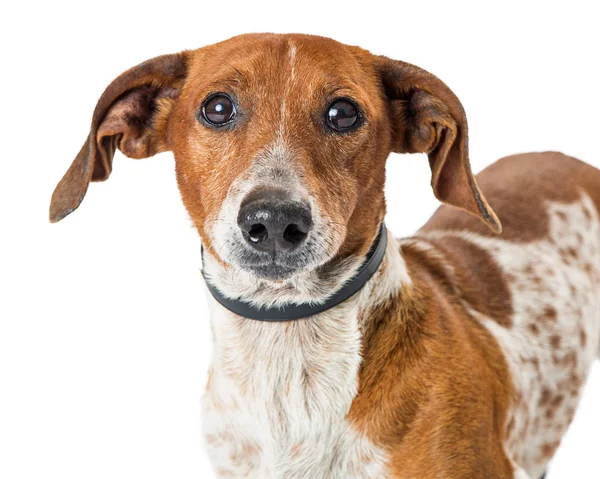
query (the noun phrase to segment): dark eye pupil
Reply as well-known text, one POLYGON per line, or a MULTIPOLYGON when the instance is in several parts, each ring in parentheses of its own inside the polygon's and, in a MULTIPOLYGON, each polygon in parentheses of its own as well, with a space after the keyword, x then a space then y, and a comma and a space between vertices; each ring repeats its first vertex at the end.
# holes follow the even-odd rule
POLYGON ((328 114, 328 119, 329 123, 335 130, 344 131, 354 127, 358 120, 358 110, 354 104, 347 100, 336 100, 330 107, 328 114))
POLYGON ((204 104, 202 110, 202 114, 205 120, 214 125, 222 125, 231 121, 235 115, 235 108, 231 99, 227 96, 223 94, 218 94, 209 98, 204 104))

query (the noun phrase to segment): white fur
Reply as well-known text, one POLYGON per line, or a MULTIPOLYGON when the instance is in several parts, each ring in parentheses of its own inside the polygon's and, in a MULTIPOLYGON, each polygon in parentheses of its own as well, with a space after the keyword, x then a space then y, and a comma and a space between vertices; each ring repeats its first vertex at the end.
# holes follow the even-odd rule
MULTIPOLYGON (((565 433, 579 401, 583 383, 600 349, 600 224, 596 209, 588 196, 582 193, 581 200, 570 204, 549 203, 550 233, 547 238, 523 244, 458 231, 432 232, 423 236, 439 238, 458 236, 474 243, 490 253, 507 276, 512 297, 514 313, 512 327, 507 328, 475 311, 470 310, 496 337, 508 362, 517 396, 509 418, 514 424, 506 441, 506 451, 511 459, 535 478, 541 476, 549 458, 543 454, 544 448, 553 450, 565 433), (556 313, 555 321, 544 315, 545 308, 553 308, 556 313), (571 248, 578 254, 574 258, 569 252, 571 248), (557 403, 548 406, 548 401, 557 403), (582 334, 586 339, 582 345, 582 334), (571 375, 573 370, 576 380, 571 375)), ((529 477, 521 471, 516 477, 529 477)))
POLYGON ((280 114, 280 118, 277 141, 281 144, 285 144, 286 130, 287 103, 291 88, 295 79, 296 47, 292 41, 288 41, 289 45, 288 60, 289 58, 289 75, 284 96, 281 101, 280 114))
MULTIPOLYGON (((291 478, 385 478, 385 454, 351 427, 345 417, 357 392, 358 370, 361 361, 359 313, 366 308, 377 305, 407 281, 406 269, 397 244, 389 234, 384 265, 358 294, 335 308, 311 318, 294 322, 268 323, 239 318, 226 310, 209 295, 214 345, 210 377, 203 405, 207 449, 217 472, 222 477, 291 478)), ((344 284, 342 278, 332 292, 344 284)))
POLYGON ((515 479, 531 479, 531 477, 526 471, 519 467, 517 467, 515 471, 515 479))

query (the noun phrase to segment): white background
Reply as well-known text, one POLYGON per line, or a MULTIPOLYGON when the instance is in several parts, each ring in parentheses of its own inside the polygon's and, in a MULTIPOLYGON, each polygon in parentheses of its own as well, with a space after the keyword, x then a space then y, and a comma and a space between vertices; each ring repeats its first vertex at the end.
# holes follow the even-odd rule
MULTIPOLYGON (((247 31, 312 32, 418 64, 442 78, 462 100, 469 117, 472 167, 476 172, 503 155, 532 150, 560 150, 600 167, 598 139, 600 100, 598 13, 573 1, 558 9, 547 3, 502 4, 445 2, 295 2, 180 2, 169 0, 161 2, 14 2, 0 11, 1 90, 0 210, 2 216, 0 262, 0 478, 204 478, 213 477, 200 445, 200 401, 212 346, 200 271, 199 242, 177 194, 171 153, 142 161, 132 161, 117 153, 113 175, 107 183, 92 185, 80 209, 57 226, 46 222, 51 191, 71 163, 85 138, 96 100, 113 78, 129 67, 155 55, 207 45, 247 31)), ((552 465, 549 479, 600 478, 600 368, 596 365, 575 421, 552 465)), ((389 204, 388 225, 398 236, 411 234, 430 216, 437 204, 429 188, 429 169, 423 156, 392 157, 389 161, 387 192, 389 204)))

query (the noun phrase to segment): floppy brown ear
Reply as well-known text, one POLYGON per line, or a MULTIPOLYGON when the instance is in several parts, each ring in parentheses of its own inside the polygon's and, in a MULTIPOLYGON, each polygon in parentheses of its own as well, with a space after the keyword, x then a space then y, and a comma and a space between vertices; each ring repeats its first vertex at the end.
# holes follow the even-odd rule
POLYGON ((166 142, 166 127, 170 111, 179 94, 187 73, 186 52, 176 54, 160 56, 147 61, 123 73, 108 86, 98 101, 94 111, 89 135, 79 153, 53 193, 50 208, 50 222, 57 222, 75 210, 83 200, 90 181, 102 181, 108 178, 112 169, 112 162, 116 147, 127 156, 134 158, 145 158, 168 149, 166 142))
POLYGON ((432 173, 432 187, 435 195, 440 201, 462 209, 480 218, 496 233, 501 233, 501 223, 481 192, 471 171, 468 153, 468 129, 466 116, 463 107, 452 91, 438 78, 422 69, 413 65, 381 56, 376 58, 377 68, 390 103, 393 134, 392 151, 400 153, 427 153, 432 173))

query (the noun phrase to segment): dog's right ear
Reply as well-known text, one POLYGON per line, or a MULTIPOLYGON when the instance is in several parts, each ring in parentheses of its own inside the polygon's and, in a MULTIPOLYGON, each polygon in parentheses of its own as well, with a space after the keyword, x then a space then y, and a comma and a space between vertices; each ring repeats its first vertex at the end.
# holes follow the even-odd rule
POLYGON ((53 193, 50 208, 50 222, 57 222, 75 210, 83 200, 90 181, 102 181, 108 178, 111 172, 114 153, 117 148, 127 156, 133 158, 145 158, 168 149, 166 133, 170 113, 175 102, 179 95, 187 74, 187 51, 175 54, 160 56, 147 61, 123 73, 110 84, 99 99, 94 111, 89 135, 79 153, 53 193))

